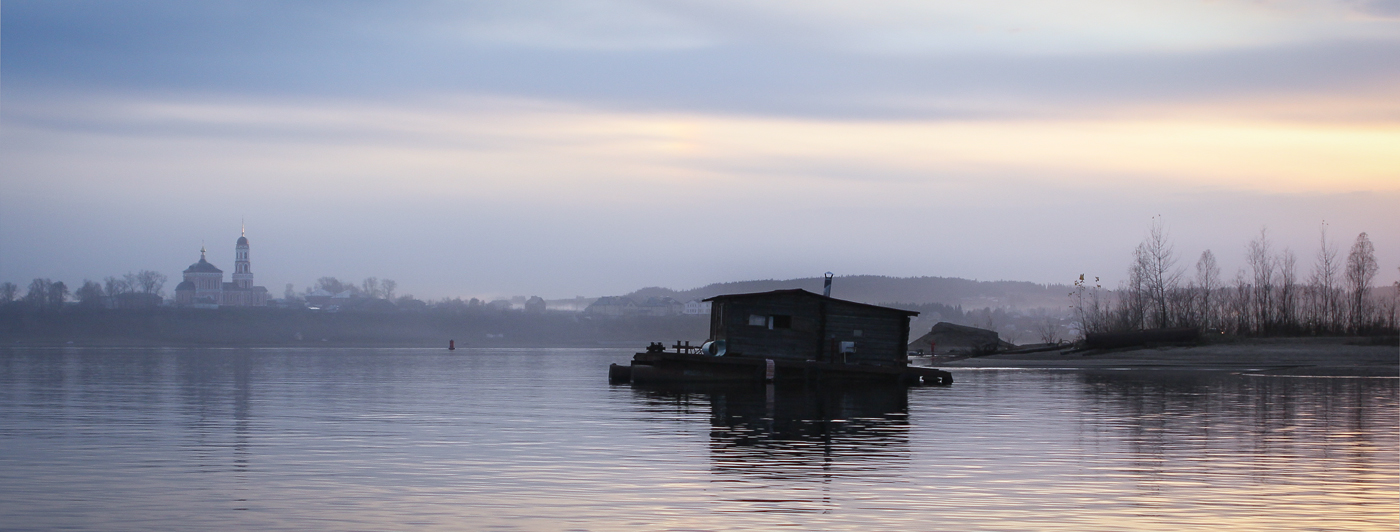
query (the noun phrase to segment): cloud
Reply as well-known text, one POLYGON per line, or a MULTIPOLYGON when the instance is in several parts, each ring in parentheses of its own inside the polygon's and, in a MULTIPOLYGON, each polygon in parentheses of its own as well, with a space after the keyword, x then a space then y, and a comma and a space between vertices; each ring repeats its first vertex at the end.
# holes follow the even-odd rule
POLYGON ((246 215, 253 224, 269 287, 329 275, 392 277, 420 295, 597 295, 654 283, 682 287, 738 278, 801 276, 823 271, 1053 280, 1119 270, 1152 213, 1181 221, 1176 235, 1225 256, 1266 224, 1299 249, 1311 242, 1317 221, 1326 218, 1342 232, 1369 230, 1378 242, 1395 241, 1400 134, 1400 36, 1381 5, 1340 2, 884 2, 343 3, 10 2, 0 18, 1 156, 0 281, 42 276, 70 279, 188 263, 201 238, 216 241, 246 215))
POLYGON ((1349 2, 1357 11, 1373 16, 1387 18, 1400 18, 1400 0, 1353 0, 1349 2))
POLYGON ((5 2, 2 40, 5 93, 99 92, 196 93, 401 99, 443 94, 488 95, 562 101, 627 110, 856 118, 1025 116, 1065 109, 1072 113, 1103 106, 1118 108, 1246 97, 1325 99, 1392 94, 1400 87, 1400 22, 1351 16, 1350 4, 1122 2, 1059 2, 1050 14, 1043 3, 837 3, 650 2, 372 5, 223 3, 112 3, 82 4, 5 2), (1024 38, 989 27, 1017 26, 1022 20, 1040 20, 1048 37, 1024 38), (1195 44, 1185 47, 1134 43, 1157 33, 1195 44), (1256 34, 1267 36, 1236 44, 1217 40, 1256 34), (949 41, 951 48, 918 40, 949 41))

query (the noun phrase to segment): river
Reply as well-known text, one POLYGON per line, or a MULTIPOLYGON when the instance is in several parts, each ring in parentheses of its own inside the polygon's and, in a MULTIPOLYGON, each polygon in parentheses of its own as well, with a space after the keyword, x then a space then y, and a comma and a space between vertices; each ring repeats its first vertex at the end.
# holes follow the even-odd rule
POLYGON ((631 351, 612 349, 0 349, 0 530, 774 530, 1273 530, 1395 530, 1400 514, 1400 379, 1283 377, 1214 372, 957 369, 953 386, 882 389, 761 385, 658 390, 606 383, 607 365, 629 359, 631 351))

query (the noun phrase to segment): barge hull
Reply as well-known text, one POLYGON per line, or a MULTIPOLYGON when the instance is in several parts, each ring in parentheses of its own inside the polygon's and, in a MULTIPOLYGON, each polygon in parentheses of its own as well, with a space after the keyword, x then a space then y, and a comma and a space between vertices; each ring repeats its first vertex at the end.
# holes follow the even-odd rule
POLYGON ((742 356, 730 356, 718 357, 685 353, 663 353, 650 352, 636 354, 628 371, 618 369, 609 372, 613 381, 627 380, 641 384, 664 384, 690 382, 719 382, 815 380, 834 380, 892 384, 951 384, 953 377, 947 372, 931 368, 829 363, 810 360, 803 361, 742 356))

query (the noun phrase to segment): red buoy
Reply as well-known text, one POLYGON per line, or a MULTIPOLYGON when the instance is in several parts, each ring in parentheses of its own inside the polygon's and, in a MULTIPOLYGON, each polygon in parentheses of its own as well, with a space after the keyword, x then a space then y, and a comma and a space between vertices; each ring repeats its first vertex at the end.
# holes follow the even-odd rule
POLYGON ((449 350, 455 350, 455 340, 449 340, 449 350))

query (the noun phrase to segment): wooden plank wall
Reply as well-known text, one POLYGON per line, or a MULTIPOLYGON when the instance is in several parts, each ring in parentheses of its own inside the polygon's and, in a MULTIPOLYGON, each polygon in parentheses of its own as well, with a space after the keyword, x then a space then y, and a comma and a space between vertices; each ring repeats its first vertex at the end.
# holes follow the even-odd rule
POLYGON ((859 363, 905 365, 907 352, 908 317, 900 312, 849 304, 795 293, 759 298, 746 298, 716 301, 712 313, 711 339, 726 339, 728 352, 747 355, 800 360, 813 359, 825 361, 840 361, 839 343, 844 341, 856 342, 856 353, 847 358, 848 362, 859 363), (792 317, 791 328, 785 329, 749 325, 749 316, 787 315, 792 317), (827 316, 823 326, 821 313, 824 306, 827 316), (826 338, 821 338, 824 325, 826 338))

